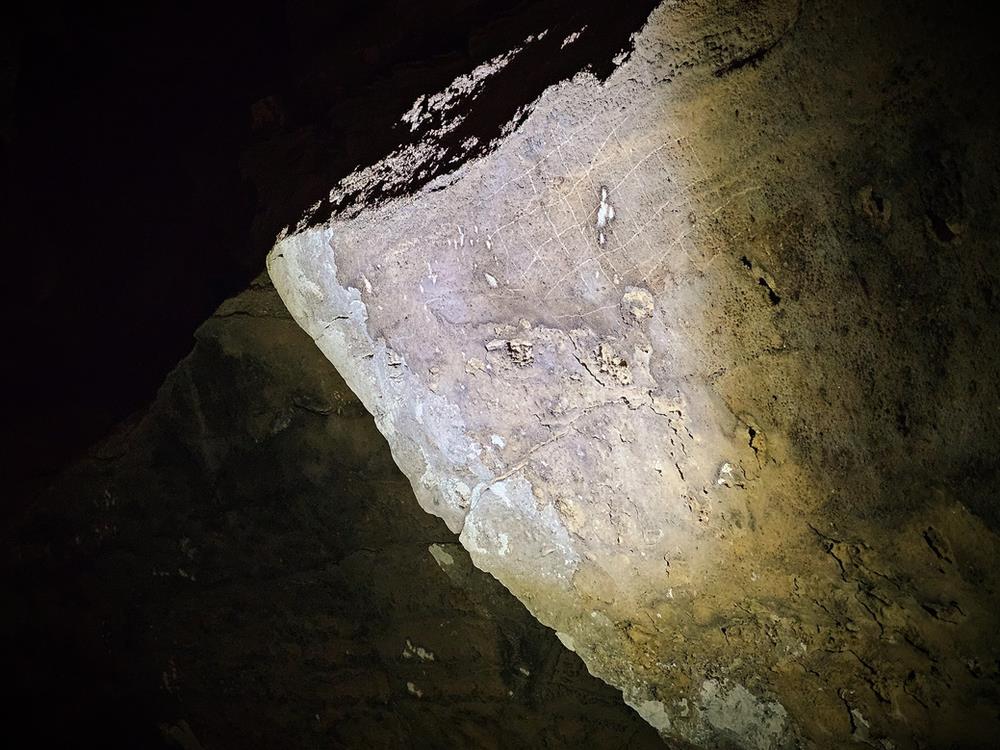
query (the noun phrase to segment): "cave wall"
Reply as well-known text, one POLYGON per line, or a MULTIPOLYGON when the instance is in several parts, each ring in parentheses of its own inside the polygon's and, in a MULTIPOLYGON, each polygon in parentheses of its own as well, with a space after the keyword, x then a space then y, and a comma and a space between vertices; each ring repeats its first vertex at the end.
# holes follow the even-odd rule
POLYGON ((461 85, 410 110, 424 137, 332 187, 333 219, 309 215, 274 246, 267 268, 288 308, 372 413, 422 506, 457 532, 476 565, 495 576, 667 739, 707 747, 981 747, 997 730, 996 572, 997 308, 995 101, 976 72, 990 67, 990 44, 969 32, 971 20, 948 8, 773 0, 754 4, 662 3, 606 82, 584 73, 545 91, 500 138, 410 196, 394 189, 440 167, 441 139, 477 104, 476 85, 461 85))

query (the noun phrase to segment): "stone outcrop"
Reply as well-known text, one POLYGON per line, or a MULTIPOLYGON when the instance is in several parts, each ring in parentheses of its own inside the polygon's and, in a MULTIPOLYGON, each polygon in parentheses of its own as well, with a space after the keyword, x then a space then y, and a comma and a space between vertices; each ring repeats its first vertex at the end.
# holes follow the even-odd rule
MULTIPOLYGON (((988 146, 997 108, 961 86, 965 60, 921 63, 951 31, 946 20, 912 16, 906 9, 773 0, 751 6, 666 2, 654 12, 606 82, 583 73, 546 91, 490 150, 402 198, 397 190, 438 165, 436 144, 450 126, 447 115, 421 141, 350 177, 330 193, 340 212, 320 226, 306 220, 274 246, 267 268, 287 307, 373 415, 423 509, 444 519, 478 567, 493 574, 667 739, 704 747, 974 746, 997 731, 996 536, 998 354, 995 155, 988 146), (881 42, 891 34, 902 57, 892 59, 881 42)), ((454 110, 476 107, 474 87, 454 110)))

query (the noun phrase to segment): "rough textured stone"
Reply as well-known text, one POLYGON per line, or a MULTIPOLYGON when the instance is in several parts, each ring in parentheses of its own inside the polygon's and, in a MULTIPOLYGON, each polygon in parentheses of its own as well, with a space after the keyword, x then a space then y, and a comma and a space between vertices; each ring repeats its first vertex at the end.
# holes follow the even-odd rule
POLYGON ((371 411, 422 506, 455 530, 477 566, 492 573, 666 737, 710 747, 973 746, 997 732, 996 553, 998 331, 996 229, 997 169, 989 135, 997 121, 995 96, 967 84, 968 59, 924 61, 953 30, 945 17, 914 16, 913 8, 772 0, 757 4, 665 3, 656 10, 615 73, 603 84, 584 73, 547 91, 493 150, 404 198, 381 199, 383 184, 396 189, 435 165, 435 135, 349 178, 332 192, 341 212, 323 226, 302 225, 275 245, 267 267, 288 308, 371 411), (901 54, 892 59, 881 42, 890 35, 901 54))

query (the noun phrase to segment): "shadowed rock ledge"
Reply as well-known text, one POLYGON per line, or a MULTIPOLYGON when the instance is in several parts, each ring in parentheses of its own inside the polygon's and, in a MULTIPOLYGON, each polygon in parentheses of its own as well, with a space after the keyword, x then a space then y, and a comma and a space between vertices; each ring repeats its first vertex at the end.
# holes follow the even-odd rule
POLYGON ((595 746, 635 750, 663 746, 655 733, 622 703, 616 691, 597 680, 492 577, 476 569, 442 522, 420 511, 367 412, 291 318, 264 276, 250 290, 224 304, 198 331, 196 349, 170 375, 152 406, 43 491, 5 541, 4 638, 19 647, 5 666, 4 703, 19 716, 14 732, 38 747, 52 747, 71 730, 81 744, 104 747, 259 748, 486 748, 595 746))

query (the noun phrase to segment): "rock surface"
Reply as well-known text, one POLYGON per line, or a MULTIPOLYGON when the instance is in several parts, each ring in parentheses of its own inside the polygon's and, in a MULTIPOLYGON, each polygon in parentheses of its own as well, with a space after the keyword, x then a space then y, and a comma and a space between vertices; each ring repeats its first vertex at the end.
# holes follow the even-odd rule
POLYGON ((394 193, 435 165, 447 118, 421 142, 355 174, 331 192, 340 213, 320 227, 304 222, 275 246, 267 268, 288 308, 372 413, 422 506, 457 532, 476 566, 493 574, 666 738, 703 747, 976 747, 997 732, 997 442, 998 357, 997 164, 990 137, 998 121, 995 96, 969 82, 975 54, 934 60, 938 48, 959 48, 947 15, 929 16, 911 7, 772 0, 760 3, 663 3, 603 84, 585 73, 548 90, 490 151, 402 199, 394 193))
POLYGON ((635 750, 663 746, 657 734, 622 704, 616 691, 597 680, 492 577, 478 570, 441 521, 420 511, 369 415, 288 314, 265 278, 225 305, 199 329, 196 350, 173 371, 149 410, 60 477, 32 504, 33 509, 5 539, 2 596, 4 652, 3 704, 16 718, 5 731, 15 746, 65 747, 67 738, 79 746, 111 748, 426 748, 603 747, 635 750))

